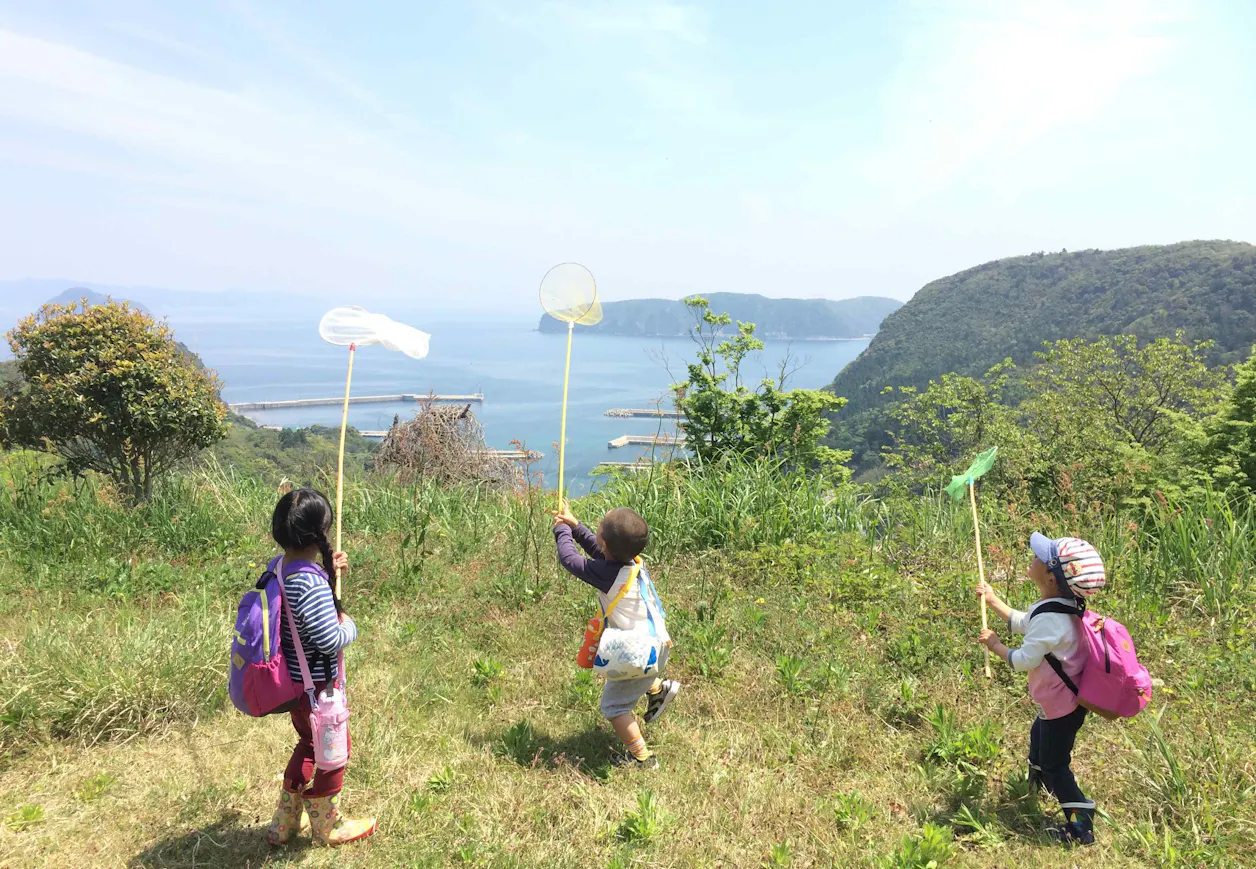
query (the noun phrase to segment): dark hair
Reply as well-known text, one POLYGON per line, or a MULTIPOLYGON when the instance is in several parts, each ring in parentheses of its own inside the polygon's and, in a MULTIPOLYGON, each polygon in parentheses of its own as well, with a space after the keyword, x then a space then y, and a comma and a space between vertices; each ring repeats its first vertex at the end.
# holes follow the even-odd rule
POLYGON ((607 550, 606 554, 614 560, 627 562, 632 560, 644 550, 648 543, 649 529, 647 523, 632 509, 626 507, 614 508, 606 514, 599 527, 599 533, 607 550))
MULTIPOLYGON (((272 536, 276 543, 286 551, 299 550, 317 545, 322 557, 322 563, 334 590, 336 577, 332 548, 327 533, 334 520, 334 512, 329 501, 321 492, 311 489, 296 489, 283 496, 276 505, 272 518, 272 536)), ((335 602, 339 610, 339 600, 335 602)))

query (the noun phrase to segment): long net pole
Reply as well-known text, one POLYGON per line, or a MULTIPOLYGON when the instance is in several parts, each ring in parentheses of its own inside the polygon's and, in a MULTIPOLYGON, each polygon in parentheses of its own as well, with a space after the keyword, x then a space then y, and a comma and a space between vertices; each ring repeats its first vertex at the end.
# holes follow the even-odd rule
MULTIPOLYGON (((970 502, 974 526, 976 555, 977 559, 980 584, 985 585, 984 563, 978 514, 975 492, 975 480, 969 479, 969 486, 970 502)), ((984 593, 980 598, 980 611, 983 631, 988 629, 987 607, 984 593)), ((989 648, 984 649, 984 673, 987 678, 992 678, 989 648)))
MULTIPOLYGON (((356 348, 356 344, 350 344, 349 360, 342 414, 342 422, 339 440, 336 497, 335 522, 335 552, 342 552, 342 515, 344 480, 344 464, 345 444, 353 367, 356 348)), ((341 578, 337 571, 335 587, 335 596, 337 600, 341 600, 341 578)))
POLYGON ((568 321, 568 330, 563 387, 562 410, 560 429, 559 456, 558 500, 558 509, 562 511, 565 491, 564 486, 565 462, 566 429, 568 398, 568 390, 574 322, 568 321))

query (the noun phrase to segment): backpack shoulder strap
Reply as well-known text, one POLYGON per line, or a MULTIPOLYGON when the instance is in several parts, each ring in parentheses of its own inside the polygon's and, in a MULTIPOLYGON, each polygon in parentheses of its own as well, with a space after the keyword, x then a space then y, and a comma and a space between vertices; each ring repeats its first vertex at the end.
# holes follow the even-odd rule
MULTIPOLYGON (((1033 611, 1030 615, 1030 619, 1040 614, 1055 613, 1081 617, 1083 609, 1057 601, 1048 601, 1033 611)), ((1049 652, 1043 657, 1066 687, 1076 696, 1079 692, 1078 687, 1065 671, 1062 664, 1054 654, 1049 652)))
POLYGON ((1067 674, 1058 658, 1052 653, 1047 652, 1044 659, 1051 667, 1067 688, 1075 695, 1079 695, 1079 690, 1077 686, 1067 674))
POLYGON ((1041 614, 1054 613, 1077 616, 1079 617, 1083 614, 1083 610, 1058 601, 1048 601, 1030 613, 1029 619, 1041 614))
POLYGON ((312 698, 314 690, 314 685, 292 610, 291 606, 287 604, 284 582, 284 564, 281 556, 274 571, 279 580, 280 595, 292 637, 305 690, 312 698))
POLYGON ((608 607, 604 609, 603 618, 606 620, 635 584, 641 567, 641 561, 638 556, 635 560, 628 578, 608 607))

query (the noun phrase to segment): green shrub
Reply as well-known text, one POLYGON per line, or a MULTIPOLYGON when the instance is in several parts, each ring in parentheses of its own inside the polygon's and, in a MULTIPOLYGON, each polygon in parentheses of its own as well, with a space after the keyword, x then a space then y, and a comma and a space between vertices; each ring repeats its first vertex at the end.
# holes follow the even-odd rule
POLYGON ((499 660, 489 657, 474 659, 472 669, 472 683, 480 687, 486 687, 500 678, 505 667, 499 660))
POLYGON ((21 806, 7 817, 5 823, 12 831, 21 832, 44 822, 45 818, 45 812, 42 806, 34 804, 26 804, 21 806))
POLYGON ((772 845, 767 859, 761 864, 764 869, 784 869, 792 864, 793 855, 791 845, 787 842, 780 842, 772 845))

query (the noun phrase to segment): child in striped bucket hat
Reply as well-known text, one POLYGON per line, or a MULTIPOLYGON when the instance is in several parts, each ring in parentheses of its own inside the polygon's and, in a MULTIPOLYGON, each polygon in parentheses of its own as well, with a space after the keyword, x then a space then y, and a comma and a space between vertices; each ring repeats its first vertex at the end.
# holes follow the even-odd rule
POLYGON ((1095 803, 1080 790, 1070 766, 1075 737, 1088 713, 1051 664, 1058 664, 1075 684, 1086 662, 1087 651, 1078 631, 1079 620, 1047 604, 1065 604, 1071 608, 1084 608, 1086 600, 1105 585, 1106 575, 1102 558, 1090 543, 1075 537, 1052 539, 1035 532, 1028 543, 1034 556, 1027 573, 1041 597, 1025 611, 1014 610, 999 598, 989 586, 979 584, 975 590, 1007 625, 1010 632, 1025 635, 1020 648, 1013 650, 1003 644, 993 630, 983 630, 978 640, 1015 670, 1028 673, 1030 695, 1041 711, 1031 727, 1029 751, 1029 777, 1034 786, 1044 788, 1057 798, 1067 820, 1056 832, 1065 843, 1092 844, 1095 803))

